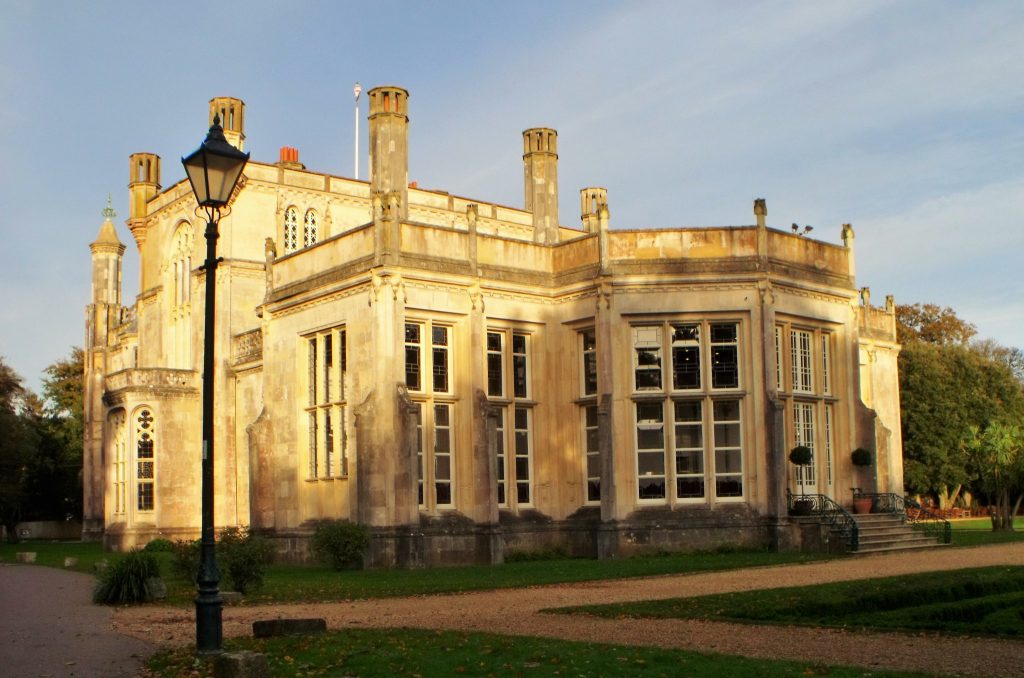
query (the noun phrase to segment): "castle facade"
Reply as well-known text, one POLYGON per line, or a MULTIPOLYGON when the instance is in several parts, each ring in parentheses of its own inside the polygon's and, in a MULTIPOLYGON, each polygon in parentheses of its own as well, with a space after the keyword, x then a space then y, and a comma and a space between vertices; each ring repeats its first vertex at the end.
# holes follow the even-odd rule
MULTIPOLYGON (((754 201, 754 224, 713 228, 612 229, 608 193, 600 187, 580 190, 580 226, 558 223, 557 132, 544 128, 523 131, 524 207, 515 208, 418 188, 408 182, 408 92, 396 86, 369 91, 369 182, 309 171, 287 147, 276 163, 250 161, 220 228, 215 347, 215 525, 247 525, 278 540, 281 551, 302 558, 315 521, 342 517, 367 525, 374 535, 369 562, 382 567, 501 561, 505 552, 558 548, 580 555, 611 557, 647 550, 712 548, 719 545, 800 547, 800 533, 787 515, 787 492, 822 494, 848 506, 851 488, 903 492, 894 303, 876 309, 854 282, 854 230, 843 225, 841 246, 768 226, 765 201, 754 201), (813 464, 797 469, 786 457, 795 444, 813 449, 813 464), (867 474, 851 466, 850 451, 859 446, 874 452, 867 474)), ((196 538, 200 522, 203 229, 187 180, 162 188, 160 157, 138 152, 130 157, 130 230, 140 255, 140 291, 131 305, 122 304, 121 269, 124 250, 109 212, 91 249, 93 286, 86 327, 85 535, 120 550, 157 538, 196 538)), ((209 103, 232 145, 245 148, 244 103, 217 97, 209 103)))

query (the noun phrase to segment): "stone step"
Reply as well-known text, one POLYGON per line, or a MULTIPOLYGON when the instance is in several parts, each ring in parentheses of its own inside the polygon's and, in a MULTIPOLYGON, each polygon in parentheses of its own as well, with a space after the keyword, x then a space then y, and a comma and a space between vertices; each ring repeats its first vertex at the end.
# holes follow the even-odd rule
POLYGON ((902 544, 887 546, 878 546, 870 545, 866 547, 862 545, 858 550, 851 553, 851 555, 863 555, 877 553, 893 552, 911 550, 915 550, 939 548, 948 546, 948 545, 932 540, 926 542, 902 544))
POLYGON ((856 554, 863 554, 937 548, 946 545, 931 537, 923 534, 904 522, 903 515, 884 513, 882 514, 858 514, 854 516, 859 528, 859 545, 856 554))
POLYGON ((859 541, 861 545, 868 544, 874 545, 879 544, 919 543, 917 542, 934 543, 937 541, 931 537, 914 534, 900 534, 898 535, 875 535, 866 537, 861 535, 859 541))

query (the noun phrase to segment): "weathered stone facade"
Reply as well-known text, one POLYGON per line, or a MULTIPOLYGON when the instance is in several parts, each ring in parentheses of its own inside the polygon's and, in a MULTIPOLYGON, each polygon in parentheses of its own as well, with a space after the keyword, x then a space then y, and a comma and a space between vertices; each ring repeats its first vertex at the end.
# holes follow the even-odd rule
MULTIPOLYGON (((557 133, 547 128, 523 132, 526 210, 484 203, 408 184, 408 93, 395 86, 369 92, 370 179, 368 183, 305 170, 292 148, 275 165, 250 161, 220 231, 215 377, 216 525, 247 525, 278 538, 282 550, 301 559, 316 520, 349 518, 374 528, 371 562, 382 567, 501 561, 506 550, 558 549, 608 558, 648 550, 709 548, 725 544, 792 546, 796 532, 786 515, 786 490, 817 492, 849 505, 849 487, 860 484, 848 453, 860 445, 876 451, 871 490, 903 490, 893 305, 875 309, 854 283, 853 230, 844 225, 841 246, 767 227, 765 201, 755 201, 753 226, 613 231, 605 189, 581 190, 581 229, 558 226, 557 133), (786 454, 797 443, 814 448, 815 466, 799 480, 786 454)), ((87 311, 85 535, 122 549, 154 538, 196 536, 200 520, 200 388, 202 295, 201 224, 186 180, 163 190, 157 155, 132 154, 129 226, 140 253, 140 292, 131 307, 121 306, 121 246, 109 216, 92 248, 93 296, 87 311)), ((220 113, 230 142, 244 146, 244 104, 236 99, 216 98, 209 111, 220 113)))

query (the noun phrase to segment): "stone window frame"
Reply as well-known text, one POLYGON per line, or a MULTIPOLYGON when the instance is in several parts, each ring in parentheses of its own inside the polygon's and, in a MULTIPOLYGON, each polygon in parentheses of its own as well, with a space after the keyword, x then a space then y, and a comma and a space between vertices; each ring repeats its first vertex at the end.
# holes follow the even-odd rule
POLYGON ((302 334, 300 340, 300 358, 306 363, 300 373, 305 375, 305 401, 302 407, 302 415, 306 455, 305 465, 307 481, 327 481, 347 478, 349 474, 349 449, 347 433, 348 352, 347 329, 345 325, 337 325, 302 334))
POLYGON ((156 458, 158 437, 156 433, 156 418, 153 407, 145 404, 133 409, 132 422, 134 431, 132 451, 133 471, 132 476, 134 507, 136 513, 153 514, 156 509, 156 499, 157 465, 156 458))
POLYGON ((598 506, 601 502, 601 465, 599 437, 599 414, 597 402, 593 401, 581 403, 580 409, 581 423, 581 447, 583 454, 584 498, 584 505, 598 506))
POLYGON ((298 208, 294 205, 290 205, 283 210, 282 225, 282 249, 285 255, 299 250, 298 229, 298 208))
POLYGON ((309 208, 304 212, 303 227, 303 248, 310 247, 319 242, 319 216, 317 212, 314 208, 309 208))
POLYGON ((192 369, 192 345, 193 337, 191 317, 191 292, 192 258, 195 248, 195 235, 193 226, 188 220, 182 220, 176 225, 168 251, 167 282, 169 309, 169 322, 170 366, 179 369, 192 369))
POLYGON ((532 376, 534 333, 523 328, 504 325, 487 326, 485 337, 488 400, 498 411, 497 434, 497 502, 499 507, 514 510, 534 507, 535 462, 534 457, 534 408, 532 376), (499 382, 501 389, 491 388, 499 382))
POLYGON ((578 371, 579 443, 583 495, 582 500, 584 506, 600 506, 601 482, 601 468, 598 426, 599 417, 598 408, 597 332, 593 324, 575 328, 575 338, 578 355, 577 365, 578 371))
POLYGON ((439 319, 418 316, 406 318, 403 328, 402 341, 404 370, 409 398, 417 405, 417 496, 419 508, 423 511, 430 512, 455 510, 457 503, 457 426, 459 411, 456 406, 455 373, 452 357, 456 341, 456 324, 454 319, 439 319), (445 370, 442 388, 438 388, 440 375, 435 368, 439 354, 444 355, 445 370), (447 411, 448 425, 437 424, 439 407, 447 411), (438 344, 434 329, 444 329, 446 344, 438 344), (438 445, 445 438, 438 431, 447 431, 448 450, 439 449, 438 445), (410 349, 417 357, 415 372, 410 371, 410 349), (410 340, 409 326, 416 326, 418 330, 416 340, 410 340), (443 495, 442 490, 446 491, 448 501, 438 501, 438 497, 443 495), (416 374, 417 383, 410 383, 411 374, 416 374), (447 470, 440 462, 447 459, 447 470))
POLYGON ((113 494, 112 511, 114 515, 123 516, 128 514, 128 467, 130 455, 128 442, 130 438, 127 426, 127 414, 124 408, 118 408, 108 413, 107 423, 111 449, 110 452, 112 463, 111 475, 112 479, 111 485, 113 494))
POLYGON ((705 315, 675 315, 653 319, 639 317, 630 320, 628 333, 631 355, 631 377, 634 389, 631 397, 634 475, 637 484, 634 499, 638 506, 667 505, 706 505, 745 502, 748 495, 746 427, 749 427, 748 394, 744 387, 747 377, 745 366, 749 364, 745 318, 731 315, 705 315), (700 401, 703 455, 703 497, 680 497, 677 470, 677 427, 675 402, 700 401), (676 388, 673 367, 673 327, 699 327, 700 388, 676 388), (715 426, 715 404, 719 401, 737 401, 740 469, 720 473, 716 453, 732 451, 716 445, 715 426), (636 370, 642 361, 638 357, 635 328, 647 328, 643 348, 657 351, 660 388, 651 387, 653 379, 637 380, 636 370), (735 346, 735 385, 715 386, 714 367, 715 346, 735 346), (719 478, 740 478, 740 493, 736 495, 719 494, 719 478), (644 496, 643 478, 662 479, 662 496, 644 496), (713 341, 712 327, 734 326, 733 341, 713 341), (660 403, 661 419, 639 419, 641 404, 653 413, 652 403, 660 403), (642 455, 646 455, 650 464, 659 450, 662 456, 659 475, 656 467, 642 463, 642 455), (654 431, 660 432, 660 445, 656 445, 658 438, 654 431))
POLYGON ((790 487, 797 491, 811 491, 832 496, 834 492, 834 450, 838 422, 836 416, 839 400, 836 390, 835 354, 834 347, 838 331, 834 324, 797 318, 777 317, 775 326, 776 348, 776 376, 783 379, 777 385, 777 392, 785 407, 786 451, 797 445, 805 445, 812 450, 812 463, 809 470, 790 464, 790 487), (806 357, 807 370, 793 364, 800 347, 800 337, 805 337, 809 353, 806 357), (810 371, 810 387, 794 388, 794 383, 810 371), (805 477, 809 471, 814 482, 809 482, 805 477))

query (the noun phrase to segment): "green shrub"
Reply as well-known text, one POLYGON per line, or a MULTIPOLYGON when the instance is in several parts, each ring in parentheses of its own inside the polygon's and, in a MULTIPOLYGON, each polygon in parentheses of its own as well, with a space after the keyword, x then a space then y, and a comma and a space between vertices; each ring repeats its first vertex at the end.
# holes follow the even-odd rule
POLYGON ((851 458, 853 465, 863 467, 869 466, 871 464, 872 458, 871 452, 865 448, 859 447, 852 451, 851 458))
POLYGON ((154 555, 141 550, 132 550, 103 572, 93 594, 93 603, 113 605, 143 602, 150 599, 146 584, 147 579, 159 576, 159 565, 154 555))
POLYGON ((161 552, 172 552, 174 547, 173 541, 163 538, 157 538, 147 543, 143 550, 150 553, 161 552))
POLYGON ((794 464, 800 466, 808 465, 811 463, 813 456, 812 450, 806 446, 800 445, 795 447, 790 451, 789 460, 794 464))
POLYGON ((171 563, 174 573, 179 577, 192 584, 196 583, 198 577, 200 557, 200 540, 187 541, 181 540, 173 542, 172 548, 172 558, 171 563))
POLYGON ((311 549, 317 559, 337 570, 361 568, 363 553, 370 543, 369 531, 366 527, 347 520, 334 520, 318 523, 311 541, 311 549))
POLYGON ((245 593, 262 586, 266 568, 273 561, 274 551, 273 544, 263 537, 252 534, 248 528, 229 527, 223 530, 217 540, 217 557, 218 565, 227 582, 236 592, 245 593))

